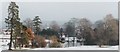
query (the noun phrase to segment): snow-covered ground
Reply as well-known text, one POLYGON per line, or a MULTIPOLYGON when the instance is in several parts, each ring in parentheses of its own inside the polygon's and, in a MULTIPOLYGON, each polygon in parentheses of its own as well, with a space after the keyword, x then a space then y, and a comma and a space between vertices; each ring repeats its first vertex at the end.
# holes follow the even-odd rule
MULTIPOLYGON (((71 47, 59 48, 23 48, 20 50, 118 50, 118 46, 106 46, 105 48, 101 48, 97 46, 78 46, 76 47, 71 47)), ((0 51, 5 50, 9 49, 8 48, 8 46, 1 46, 0 44, 0 51)))
POLYGON ((118 50, 118 46, 108 46, 105 48, 101 48, 97 46, 79 46, 77 47, 72 47, 60 48, 32 48, 34 49, 27 48, 23 48, 21 49, 32 50, 118 50))
MULTIPOLYGON (((69 44, 70 47, 68 47, 68 43, 67 42, 63 44, 63 47, 65 48, 48 48, 50 47, 42 48, 23 48, 20 50, 118 50, 118 46, 107 46, 103 48, 101 48, 97 45, 91 46, 82 45, 78 44, 77 46, 76 42, 74 48, 72 43, 69 44)), ((7 43, 10 43, 8 42, 0 42, 0 52, 3 50, 7 50, 8 48, 8 47, 7 43)), ((47 39, 46 41, 48 41, 47 39)))
MULTIPOLYGON (((87 45, 82 46, 78 43, 75 43, 75 44, 74 48, 73 45, 72 41, 69 45, 71 47, 68 47, 68 44, 66 41, 63 45, 64 48, 47 48, 49 47, 43 48, 22 48, 21 51, 22 49, 27 50, 118 50, 118 46, 106 46, 105 48, 101 48, 96 45, 94 46, 85 46, 87 45)), ((7 50, 8 48, 7 44, 10 42, 5 40, 3 43, 2 40, 0 40, 0 52, 3 50, 7 50)), ((46 42, 49 42, 49 40, 46 40, 46 42)))
POLYGON ((8 48, 8 46, 0 42, 0 52, 3 50, 7 50, 8 48))
MULTIPOLYGON (((76 44, 73 48, 72 43, 68 45, 71 47, 66 46, 69 44, 65 43, 63 44, 64 46, 63 47, 65 48, 48 48, 50 47, 42 48, 23 48, 20 50, 24 49, 22 50, 118 50, 118 46, 106 46, 103 48, 101 48, 97 45, 91 46, 81 45, 81 47, 78 43, 78 45, 76 44)), ((3 50, 7 50, 8 48, 8 44, 7 46, 8 41, 7 43, 3 42, 0 42, 0 52, 3 50)))

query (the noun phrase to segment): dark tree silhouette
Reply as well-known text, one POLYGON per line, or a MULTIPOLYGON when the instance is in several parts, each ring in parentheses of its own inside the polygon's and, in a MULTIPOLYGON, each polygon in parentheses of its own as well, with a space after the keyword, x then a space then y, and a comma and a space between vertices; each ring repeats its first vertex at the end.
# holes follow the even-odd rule
MULTIPOLYGON (((10 37, 10 41, 9 50, 13 50, 11 49, 13 38, 13 28, 15 30, 17 27, 16 26, 18 22, 20 24, 19 20, 20 22, 19 13, 19 9, 18 11, 19 6, 17 6, 15 2, 11 2, 9 6, 8 7, 8 18, 5 18, 5 22, 9 25, 7 26, 9 30, 10 28, 11 30, 10 37)), ((19 26, 18 28, 20 28, 19 26)), ((18 32, 17 30, 16 32, 18 32)))
POLYGON ((35 34, 38 35, 41 30, 40 27, 41 23, 42 23, 40 18, 38 17, 40 16, 35 16, 34 20, 33 18, 33 22, 34 24, 33 25, 35 30, 35 34))

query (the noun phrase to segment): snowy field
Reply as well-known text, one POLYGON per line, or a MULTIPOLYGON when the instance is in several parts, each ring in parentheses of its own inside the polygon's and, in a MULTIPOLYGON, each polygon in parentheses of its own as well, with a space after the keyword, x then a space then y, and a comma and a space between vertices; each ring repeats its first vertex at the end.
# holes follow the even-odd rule
MULTIPOLYGON (((93 46, 89 46, 83 45, 85 46, 82 45, 81 47, 78 43, 78 45, 76 44, 73 48, 72 43, 69 45, 71 47, 67 47, 68 44, 66 43, 62 44, 65 45, 63 47, 65 48, 48 48, 50 47, 42 48, 23 48, 20 50, 118 50, 118 46, 106 46, 103 48, 98 47, 97 45, 93 46)), ((7 50, 8 48, 7 43, 9 42, 0 42, 0 52, 3 50, 7 50)))
MULTIPOLYGON (((118 50, 118 46, 106 46, 105 48, 101 48, 96 45, 94 46, 89 46, 83 45, 85 46, 82 45, 81 47, 80 43, 76 43, 76 41, 74 47, 73 48, 73 43, 71 43, 73 42, 69 43, 69 47, 68 48, 68 43, 66 41, 63 45, 64 48, 49 48, 48 46, 45 48, 23 48, 20 50, 118 50)), ((0 40, 0 52, 3 50, 7 50, 8 48, 7 44, 10 42, 5 40, 4 41, 3 43, 1 38, 0 40)), ((49 40, 46 40, 46 42, 49 42, 49 40)), ((2 38, 4 36, 0 36, 2 38)), ((69 39, 72 40, 72 38, 69 39)), ((67 39, 67 38, 66 37, 66 39, 67 39)))
MULTIPOLYGON (((101 48, 97 45, 91 46, 81 45, 81 47, 78 43, 78 46, 76 43, 74 47, 73 47, 71 42, 69 45, 71 47, 66 46, 69 44, 65 43, 63 45, 64 48, 48 48, 50 47, 42 48, 23 48, 20 50, 118 50, 118 46, 106 46, 103 48, 101 48)), ((3 50, 7 50, 8 48, 7 43, 10 43, 8 42, 1 42, 0 40, 0 52, 3 50)))
MULTIPOLYGON (((105 48, 101 48, 97 46, 79 46, 77 47, 72 47, 60 48, 23 48, 20 50, 118 50, 118 46, 106 46, 105 48)), ((5 50, 9 49, 8 48, 8 46, 0 46, 0 51, 5 50)))
MULTIPOLYGON (((20 50, 118 50, 118 46, 109 46, 106 48, 100 48, 97 46, 81 46, 79 47, 72 47, 60 48, 23 48, 20 50)), ((8 49, 8 45, 7 47, 0 46, 0 52, 3 50, 7 50, 8 49)))
POLYGON ((27 48, 23 48, 21 49, 28 50, 118 50, 118 46, 108 46, 104 48, 101 48, 97 46, 79 46, 77 47, 72 47, 60 48, 32 48, 34 49, 27 48))
POLYGON ((0 52, 3 50, 7 50, 8 48, 9 47, 4 44, 0 42, 0 52))

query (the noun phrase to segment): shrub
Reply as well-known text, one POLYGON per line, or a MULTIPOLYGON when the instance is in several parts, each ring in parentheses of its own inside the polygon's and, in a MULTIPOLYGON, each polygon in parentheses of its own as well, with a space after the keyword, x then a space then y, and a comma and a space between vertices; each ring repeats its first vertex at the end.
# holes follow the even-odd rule
POLYGON ((56 48, 61 47, 61 45, 59 41, 58 43, 58 38, 54 35, 50 37, 51 42, 52 41, 49 46, 51 48, 56 48))
POLYGON ((37 35, 35 37, 37 47, 42 47, 42 48, 46 47, 47 43, 45 42, 45 38, 41 36, 37 35))

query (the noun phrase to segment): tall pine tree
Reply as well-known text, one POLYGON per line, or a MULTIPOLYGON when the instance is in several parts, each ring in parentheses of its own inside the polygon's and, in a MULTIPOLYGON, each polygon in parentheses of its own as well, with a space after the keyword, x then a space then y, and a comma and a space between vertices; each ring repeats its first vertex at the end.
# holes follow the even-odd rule
MULTIPOLYGON (((19 21, 20 21, 19 14, 19 9, 18 11, 19 6, 17 6, 15 2, 11 2, 9 6, 8 7, 8 18, 5 18, 5 22, 9 25, 7 26, 9 30, 10 28, 11 30, 10 36, 11 34, 10 39, 10 41, 9 50, 13 50, 10 48, 12 47, 13 37, 13 33, 14 31, 17 27, 16 26, 19 21)), ((16 30, 15 34, 17 32, 16 30)))
POLYGON ((40 24, 42 23, 40 18, 38 17, 40 16, 35 16, 35 18, 33 20, 34 25, 33 25, 35 30, 35 34, 38 35, 41 29, 40 28, 40 24))

